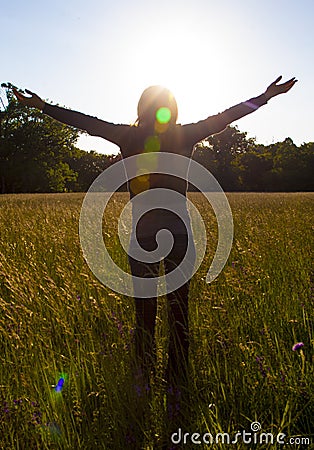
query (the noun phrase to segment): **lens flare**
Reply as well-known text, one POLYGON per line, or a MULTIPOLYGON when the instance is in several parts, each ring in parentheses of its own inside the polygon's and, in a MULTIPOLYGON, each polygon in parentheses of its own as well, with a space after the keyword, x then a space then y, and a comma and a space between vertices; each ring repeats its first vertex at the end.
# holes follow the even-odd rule
POLYGON ((162 107, 158 109, 156 113, 156 117, 157 121, 161 124, 164 124, 169 123, 169 122, 171 118, 171 112, 169 108, 167 107, 162 107))
POLYGON ((159 123, 156 119, 154 128, 156 133, 159 134, 165 133, 168 129, 169 127, 169 123, 159 123))
POLYGON ((53 387, 56 393, 57 392, 61 392, 64 386, 64 384, 67 378, 67 375, 65 374, 60 374, 57 384, 54 386, 53 387))
POLYGON ((145 141, 144 146, 145 152, 158 152, 160 149, 160 141, 158 137, 159 136, 152 135, 154 136, 149 136, 145 141))
POLYGON ((50 422, 46 425, 48 432, 49 432, 51 437, 55 440, 58 440, 61 436, 62 434, 61 429, 57 422, 50 422))
POLYGON ((147 174, 147 171, 152 172, 157 168, 158 164, 158 155, 160 155, 156 152, 147 152, 142 154, 140 159, 136 161, 137 165, 137 175, 139 175, 143 173, 147 174))
POLYGON ((65 382, 64 378, 60 378, 58 381, 58 382, 54 389, 55 389, 56 392, 61 392, 64 384, 64 380, 65 382))
POLYGON ((140 175, 135 178, 133 178, 130 182, 130 187, 131 191, 135 194, 138 194, 148 189, 149 189, 150 185, 149 175, 140 175))

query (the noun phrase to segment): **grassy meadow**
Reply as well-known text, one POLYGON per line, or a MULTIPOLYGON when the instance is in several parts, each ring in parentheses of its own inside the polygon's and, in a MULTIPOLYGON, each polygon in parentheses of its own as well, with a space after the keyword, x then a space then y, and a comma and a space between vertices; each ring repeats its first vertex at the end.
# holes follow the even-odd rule
MULTIPOLYGON (((137 386, 130 369, 134 355, 133 331, 135 314, 132 298, 117 294, 101 284, 89 270, 81 252, 78 230, 80 208, 85 194, 0 195, 0 449, 10 450, 57 449, 148 449, 171 448, 169 425, 166 418, 164 371, 167 355, 167 323, 165 311, 165 297, 160 298, 157 323, 158 358, 156 378, 152 381, 152 393, 147 406, 147 395, 137 386), (139 413, 143 408, 148 412, 143 415, 139 413)), ((205 278, 216 245, 217 229, 214 215, 201 193, 190 193, 189 197, 201 212, 207 228, 207 249, 204 261, 192 280, 189 305, 191 336, 190 354, 191 398, 190 413, 182 425, 184 432, 204 434, 230 433, 231 438, 240 430, 251 432, 251 422, 260 422, 262 431, 295 439, 296 445, 246 443, 205 445, 188 443, 174 448, 254 449, 314 448, 314 314, 313 231, 314 193, 228 193, 234 221, 234 240, 232 252, 222 274, 211 284, 206 284, 205 278), (307 446, 299 442, 302 437, 308 437, 313 443, 307 446), (298 342, 305 344, 293 352, 292 346, 298 342)), ((127 259, 117 238, 117 218, 128 197, 127 193, 115 193, 108 206, 104 228, 104 238, 116 262, 127 271, 127 259)))

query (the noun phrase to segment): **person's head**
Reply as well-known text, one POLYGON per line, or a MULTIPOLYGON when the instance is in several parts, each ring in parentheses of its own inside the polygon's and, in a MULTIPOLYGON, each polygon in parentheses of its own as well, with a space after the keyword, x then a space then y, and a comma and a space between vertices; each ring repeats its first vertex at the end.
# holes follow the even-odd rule
POLYGON ((144 90, 139 100, 137 109, 138 115, 137 121, 139 125, 148 126, 154 126, 156 122, 162 125, 173 125, 176 123, 178 114, 177 104, 175 98, 169 90, 162 86, 151 86, 144 90))

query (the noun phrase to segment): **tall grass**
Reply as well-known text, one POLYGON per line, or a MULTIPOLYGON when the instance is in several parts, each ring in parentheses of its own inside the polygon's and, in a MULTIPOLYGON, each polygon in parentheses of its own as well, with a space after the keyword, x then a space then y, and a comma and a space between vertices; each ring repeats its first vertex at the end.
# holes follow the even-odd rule
MULTIPOLYGON (((170 449, 170 426, 166 418, 165 401, 166 387, 163 376, 167 355, 167 326, 164 297, 160 298, 157 323, 158 356, 157 375, 148 396, 132 375, 134 312, 132 299, 115 293, 97 281, 84 261, 79 243, 78 224, 83 194, 67 194, 39 195, 4 195, 0 197, 0 324, 1 330, 0 353, 0 449, 88 449, 161 448, 163 442, 170 449)), ((214 215, 201 194, 188 195, 201 212, 208 231, 207 254, 191 283, 190 304, 191 343, 190 348, 191 402, 189 415, 181 426, 186 433, 230 433, 231 438, 239 430, 250 432, 251 422, 258 421, 264 432, 285 433, 287 437, 313 437, 314 395, 314 336, 312 251, 313 247, 313 193, 281 194, 228 194, 233 214, 235 229, 233 249, 224 270, 213 284, 206 284, 205 277, 216 245, 217 229, 214 215), (305 345, 294 352, 291 347, 298 341, 305 345)), ((117 217, 127 199, 127 194, 116 193, 108 205, 104 237, 116 262, 127 270, 127 259, 119 244, 117 236, 117 217)), ((278 444, 245 444, 240 441, 229 448, 283 448, 278 444)), ((219 449, 227 446, 220 442, 211 447, 219 449)), ((189 439, 184 448, 195 448, 189 439)))

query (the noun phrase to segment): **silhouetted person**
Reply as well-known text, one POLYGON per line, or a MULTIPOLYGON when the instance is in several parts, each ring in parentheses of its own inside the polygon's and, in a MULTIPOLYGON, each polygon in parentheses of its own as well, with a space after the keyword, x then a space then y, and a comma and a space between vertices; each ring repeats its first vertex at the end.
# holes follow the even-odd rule
MULTIPOLYGON (((54 105, 48 104, 35 94, 26 90, 31 97, 27 97, 14 89, 16 97, 22 104, 40 109, 46 114, 62 122, 88 132, 89 134, 102 137, 119 146, 123 158, 147 152, 166 152, 175 153, 191 158, 195 144, 211 135, 223 131, 227 125, 259 108, 276 95, 288 92, 296 82, 295 77, 282 84, 276 84, 281 80, 280 76, 260 95, 230 108, 219 114, 211 116, 196 123, 183 125, 177 124, 177 103, 171 92, 160 86, 152 86, 144 91, 138 103, 138 118, 135 125, 124 125, 111 123, 54 105)), ((166 379, 169 383, 170 406, 178 401, 177 395, 185 385, 187 378, 189 339, 188 310, 188 301, 190 280, 174 291, 167 294, 169 327, 170 333, 166 379)), ((165 273, 169 273, 180 264, 185 254, 188 240, 192 237, 189 219, 187 228, 178 216, 170 211, 155 209, 144 215, 139 221, 136 230, 133 226, 131 241, 136 237, 143 248, 149 252, 157 247, 155 236, 159 230, 165 228, 171 231, 174 241, 172 250, 164 259, 165 273)), ((138 284, 135 291, 136 325, 135 341, 137 358, 144 377, 148 379, 151 371, 155 364, 155 341, 154 337, 157 306, 157 294, 151 298, 142 298, 138 284)), ((162 174, 151 173, 150 175, 136 177, 127 184, 131 198, 148 189, 165 188, 176 191, 186 197, 187 182, 179 178, 162 174)), ((128 256, 132 274, 138 277, 147 277, 158 276, 160 262, 154 263, 144 263, 128 256)), ((188 219, 188 211, 185 204, 184 213, 188 219)))

